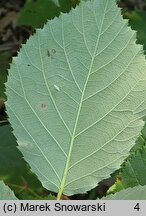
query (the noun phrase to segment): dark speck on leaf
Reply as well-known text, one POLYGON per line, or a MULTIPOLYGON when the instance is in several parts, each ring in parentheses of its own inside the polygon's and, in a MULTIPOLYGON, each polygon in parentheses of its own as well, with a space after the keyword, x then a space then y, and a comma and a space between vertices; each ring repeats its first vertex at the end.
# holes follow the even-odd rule
POLYGON ((29 64, 27 64, 27 66, 32 66, 29 64))
POLYGON ((47 52, 48 57, 50 57, 50 53, 48 49, 47 52))
POLYGON ((44 103, 41 103, 40 107, 43 109, 47 107, 48 106, 44 103))
POLYGON ((56 49, 52 48, 51 50, 47 50, 47 53, 48 57, 54 58, 53 57, 56 52, 56 49))

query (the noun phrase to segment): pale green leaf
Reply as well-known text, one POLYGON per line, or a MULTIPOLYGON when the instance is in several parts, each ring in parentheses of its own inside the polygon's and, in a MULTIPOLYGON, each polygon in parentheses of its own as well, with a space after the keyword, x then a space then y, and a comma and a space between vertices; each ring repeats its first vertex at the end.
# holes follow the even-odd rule
POLYGON ((120 9, 116 5, 115 0, 92 0, 94 1, 81 2, 79 6, 74 9, 68 14, 62 14, 60 17, 48 22, 42 30, 37 30, 35 35, 30 38, 25 46, 24 44, 17 58, 14 58, 9 73, 6 92, 8 97, 7 106, 7 111, 12 125, 14 129, 14 133, 18 140, 19 148, 23 154, 25 159, 30 165, 34 174, 35 172, 45 188, 58 193, 58 200, 62 193, 69 195, 77 193, 84 193, 88 190, 96 186, 98 182, 109 177, 110 174, 120 167, 120 165, 127 156, 130 150, 140 133, 143 123, 142 119, 145 114, 146 102, 146 63, 143 55, 141 46, 135 44, 135 32, 130 29, 127 25, 127 21, 122 18, 120 9))
POLYGON ((53 3, 59 7, 60 5, 59 0, 52 0, 53 3))
POLYGON ((146 200, 146 185, 144 186, 140 186, 140 185, 132 188, 128 188, 114 194, 112 194, 106 197, 102 198, 104 200, 146 200))
POLYGON ((5 185, 1 180, 0 182, 0 200, 17 200, 16 196, 14 194, 9 187, 5 185))

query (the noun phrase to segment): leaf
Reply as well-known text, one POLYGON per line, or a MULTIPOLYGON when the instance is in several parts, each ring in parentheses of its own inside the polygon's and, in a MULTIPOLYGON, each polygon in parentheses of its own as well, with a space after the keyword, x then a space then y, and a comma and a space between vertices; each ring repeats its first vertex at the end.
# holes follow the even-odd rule
POLYGON ((123 188, 124 190, 124 186, 121 180, 117 178, 115 182, 115 184, 114 184, 108 189, 107 194, 114 193, 121 191, 123 188))
POLYGON ((45 197, 43 196, 39 196, 38 194, 34 195, 36 194, 31 195, 30 192, 29 194, 27 190, 26 193, 22 193, 22 190, 20 194, 18 197, 17 195, 18 199, 23 200, 56 200, 56 197, 55 196, 51 194, 47 195, 45 197))
POLYGON ((23 9, 20 14, 20 16, 18 19, 17 24, 20 25, 30 25, 35 28, 37 27, 41 27, 47 20, 47 19, 51 19, 55 17, 55 16, 59 16, 59 8, 54 4, 52 0, 43 0, 43 3, 42 0, 36 0, 38 1, 29 0, 31 1, 26 1, 26 2, 23 9))
POLYGON ((123 184, 127 187, 131 186, 132 187, 138 185, 146 185, 146 174, 145 176, 146 170, 146 146, 142 146, 144 147, 138 149, 137 151, 130 155, 123 165, 121 170, 120 175, 122 179, 123 184))
POLYGON ((43 200, 56 200, 56 197, 54 195, 50 194, 49 195, 43 198, 43 200))
POLYGON ((9 187, 5 185, 1 180, 0 183, 0 200, 17 200, 17 199, 13 192, 11 191, 9 187))
POLYGON ((1 139, 0 146, 0 175, 2 172, 2 170, 13 169, 13 168, 17 168, 21 166, 21 168, 25 165, 25 161, 21 158, 23 157, 21 153, 16 147, 17 143, 15 138, 13 134, 12 135, 12 130, 9 124, 4 126, 0 127, 0 135, 1 139))
POLYGON ((60 6, 59 0, 52 0, 52 1, 55 5, 60 6))
POLYGON ((14 189, 17 194, 19 193, 20 187, 25 189, 26 187, 27 189, 27 194, 29 189, 33 190, 33 191, 37 192, 37 190, 42 189, 42 187, 36 176, 30 172, 30 170, 28 166, 24 160, 22 155, 20 151, 17 148, 17 143, 15 138, 13 134, 12 133, 12 129, 9 124, 4 126, 0 127, 0 140, 1 138, 0 145, 0 179, 5 179, 6 183, 11 185, 15 185, 14 189))
POLYGON ((145 24, 146 16, 146 12, 144 11, 139 11, 141 10, 137 11, 138 10, 134 11, 126 12, 124 13, 124 17, 125 17, 129 19, 129 24, 131 27, 133 29, 137 31, 137 39, 138 43, 142 44, 144 45, 145 55, 146 53, 146 29, 145 24))
MULTIPOLYGON (((130 154, 128 157, 121 166, 121 169, 117 171, 114 175, 115 176, 120 177, 121 181, 121 183, 125 188, 129 187, 133 187, 137 185, 146 185, 146 177, 144 174, 146 171, 146 145, 145 147, 146 139, 146 122, 141 132, 142 133, 140 137, 137 139, 136 144, 132 149, 131 148, 130 154)), ((144 119, 145 121, 145 118, 144 119)))
POLYGON ((56 16, 60 16, 60 12, 69 12, 72 7, 75 7, 78 2, 78 0, 42 0, 44 1, 40 0, 32 1, 34 0, 30 0, 26 2, 24 7, 20 14, 20 16, 18 20, 18 25, 30 25, 36 28, 41 27, 46 23, 48 19, 52 19, 56 16))
POLYGON ((146 185, 144 186, 140 186, 140 185, 132 188, 128 188, 116 193, 103 198, 101 199, 104 200, 146 200, 146 185))
POLYGON ((8 99, 6 104, 9 117, 19 144, 19 148, 23 154, 25 159, 30 165, 33 171, 38 177, 45 188, 58 193, 58 199, 60 199, 62 194, 69 195, 77 193, 84 193, 97 185, 98 182, 109 177, 111 173, 118 169, 128 154, 135 141, 139 135, 144 122, 142 119, 145 114, 146 101, 146 77, 145 73, 146 65, 141 46, 135 44, 135 32, 130 29, 127 25, 127 21, 123 20, 120 9, 116 5, 115 0, 95 0, 91 1, 83 2, 68 14, 62 14, 60 17, 48 22, 42 30, 37 30, 35 35, 28 40, 27 44, 23 46, 18 56, 14 58, 11 67, 7 84, 6 92, 8 99))

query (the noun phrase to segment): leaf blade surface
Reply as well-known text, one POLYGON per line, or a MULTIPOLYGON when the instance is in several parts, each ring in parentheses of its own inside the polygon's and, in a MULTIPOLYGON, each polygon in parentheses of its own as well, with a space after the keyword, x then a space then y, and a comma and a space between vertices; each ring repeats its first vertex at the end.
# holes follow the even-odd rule
POLYGON ((8 98, 7 107, 8 113, 16 136, 18 140, 19 148, 22 152, 26 161, 29 163, 32 169, 42 182, 43 186, 52 191, 59 192, 59 198, 62 193, 69 195, 77 193, 83 193, 96 186, 97 182, 109 177, 110 174, 120 167, 121 164, 128 154, 136 139, 139 135, 143 124, 142 118, 145 114, 146 76, 144 72, 146 66, 141 46, 135 44, 135 32, 131 31, 126 22, 121 16, 121 12, 117 7, 115 1, 103 0, 83 2, 68 14, 63 14, 59 17, 47 23, 42 30, 37 30, 36 34, 23 46, 17 58, 13 59, 7 85, 7 94, 8 98))
POLYGON ((8 186, 6 186, 1 180, 0 185, 0 200, 17 200, 16 196, 14 194, 8 186))

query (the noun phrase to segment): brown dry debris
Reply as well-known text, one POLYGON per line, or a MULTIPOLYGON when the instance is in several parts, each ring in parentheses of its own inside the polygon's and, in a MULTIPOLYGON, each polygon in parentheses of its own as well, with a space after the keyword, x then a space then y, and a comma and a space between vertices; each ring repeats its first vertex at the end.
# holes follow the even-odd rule
POLYGON ((13 55, 15 55, 22 43, 24 43, 29 36, 32 32, 32 28, 31 30, 30 27, 18 26, 16 25, 19 14, 25 2, 25 0, 10 0, 4 1, 6 0, 0 0, 0 52, 9 51, 13 57, 13 55))

